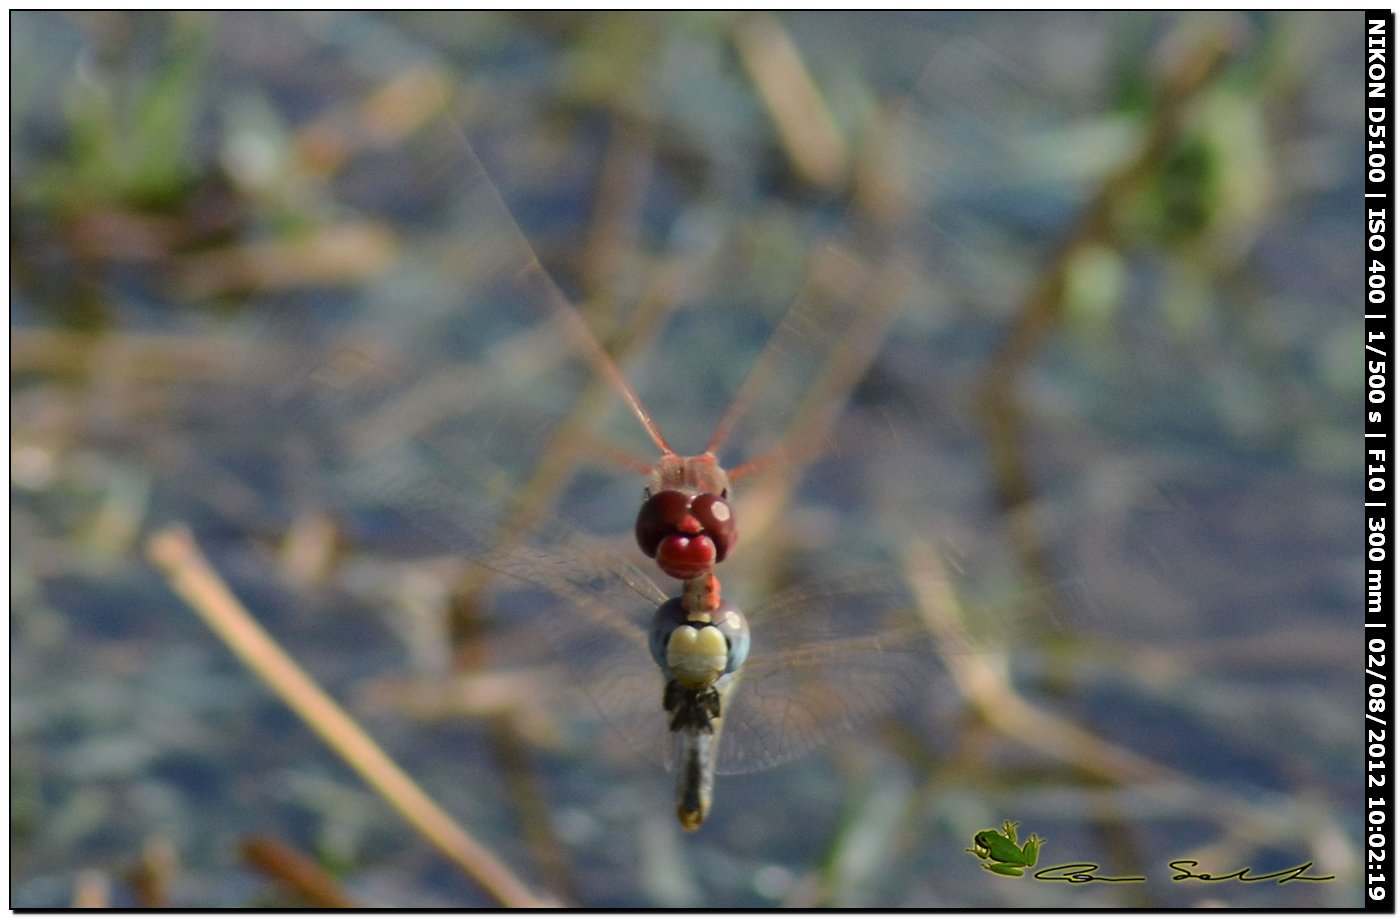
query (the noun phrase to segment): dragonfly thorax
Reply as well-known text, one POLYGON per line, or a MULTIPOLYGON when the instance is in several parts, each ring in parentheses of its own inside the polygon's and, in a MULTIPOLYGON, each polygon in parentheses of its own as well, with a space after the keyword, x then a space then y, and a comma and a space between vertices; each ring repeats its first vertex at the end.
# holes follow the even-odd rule
POLYGON ((711 686, 726 674, 736 671, 748 656, 750 636, 745 616, 731 603, 722 603, 709 613, 698 615, 688 613, 680 599, 674 598, 662 603, 654 617, 649 642, 652 657, 669 682, 675 682, 688 689, 703 689, 711 686))

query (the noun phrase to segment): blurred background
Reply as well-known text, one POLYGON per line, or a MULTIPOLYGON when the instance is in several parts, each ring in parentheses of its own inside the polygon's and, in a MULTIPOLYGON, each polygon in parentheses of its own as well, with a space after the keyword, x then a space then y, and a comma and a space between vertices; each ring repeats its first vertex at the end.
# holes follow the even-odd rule
POLYGON ((1356 476, 1363 330, 1356 310, 1359 14, 89 14, 13 13, 11 21, 11 848, 12 906, 486 906, 496 902, 403 822, 228 652, 145 557, 150 534, 182 521, 264 626, 444 808, 540 896, 584 906, 1360 906, 1361 733, 1355 672, 1362 584, 1356 476), (679 451, 698 451, 757 361, 769 374, 720 457, 736 464, 785 445, 789 456, 735 489, 743 540, 720 574, 747 609, 788 585, 869 562, 941 577, 941 608, 991 627, 981 651, 937 661, 927 697, 793 763, 720 780, 711 820, 693 836, 676 826, 668 775, 607 742, 589 695, 593 661, 569 661, 568 610, 528 610, 463 588, 460 554, 484 553, 520 497, 627 553, 641 478, 597 457, 655 451, 615 394, 596 385, 562 333, 542 268, 581 312, 679 451), (1066 885, 989 874, 967 850, 975 833, 1010 819, 1046 839, 1039 866, 1088 861, 1144 883, 1066 885), (1168 861, 1186 858, 1215 873, 1312 865, 1331 881, 1174 883, 1168 861), (351 391, 325 381, 346 353, 369 355, 351 391))

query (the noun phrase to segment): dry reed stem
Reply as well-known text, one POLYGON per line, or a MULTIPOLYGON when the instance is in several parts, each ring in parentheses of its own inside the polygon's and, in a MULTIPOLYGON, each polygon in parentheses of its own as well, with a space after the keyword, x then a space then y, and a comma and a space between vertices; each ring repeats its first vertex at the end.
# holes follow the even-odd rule
POLYGON ((994 492, 1007 514, 1011 538, 1024 570, 1036 583, 1052 591, 1055 580, 1050 550, 1042 535, 1040 522, 1033 508, 1037 492, 1026 464, 1023 436, 1026 423, 1016 386, 1047 337, 1062 322, 1066 287, 1076 257, 1098 245, 1121 246, 1114 223, 1125 202, 1162 168, 1176 140, 1189 103, 1211 84, 1235 49, 1230 32, 1216 29, 1200 37, 1177 68, 1161 82, 1155 108, 1135 151, 1108 173, 1031 286, 981 379, 982 423, 988 445, 994 492))
POLYGON ((768 13, 754 13, 739 17, 731 31, 733 43, 744 66, 767 108, 794 169, 809 182, 824 188, 837 188, 845 179, 850 169, 850 154, 821 93, 790 36, 777 17, 768 13))
POLYGON ((79 376, 120 375, 133 380, 165 382, 224 380, 234 377, 243 367, 239 350, 240 342, 203 334, 103 330, 89 331, 49 328, 12 329, 10 354, 12 374, 33 373, 54 376, 68 375, 79 376))
POLYGON ((338 882, 313 861, 282 841, 265 835, 246 839, 242 847, 243 857, 260 870, 272 877, 290 891, 320 908, 345 909, 363 908, 361 904, 348 894, 338 882))
POLYGON ((178 871, 178 856, 173 844, 164 836, 155 836, 148 840, 143 848, 139 861, 126 876, 140 907, 146 909, 164 909, 170 906, 168 892, 178 871))
POLYGON ((75 883, 72 904, 72 909, 112 909, 110 880, 105 873, 94 869, 85 869, 79 873, 75 883))
POLYGON ((531 892, 499 859, 458 825, 369 737, 365 731, 310 678, 240 604, 200 552, 188 528, 177 524, 154 534, 147 543, 148 556, 160 568, 173 588, 237 656, 408 822, 500 903, 512 907, 540 907, 549 905, 531 892))
POLYGON ((1306 823, 1307 810, 1290 803, 1287 807, 1274 800, 1259 805, 1217 788, 1100 737, 1081 726, 1026 701, 1011 680, 1007 655, 994 653, 955 653, 967 645, 964 613, 936 553, 925 541, 912 537, 906 540, 904 562, 921 616, 940 647, 956 652, 942 655, 960 693, 985 723, 1006 737, 1055 760, 1069 765, 1091 778, 1124 787, 1150 786, 1193 802, 1196 811, 1220 822, 1224 840, 1243 840, 1258 845, 1294 838, 1298 827, 1306 823))
MULTIPOLYGON (((989 653, 950 653, 942 656, 961 693, 984 720, 1002 734, 1097 778, 1124 785, 1153 782, 1186 781, 1166 767, 1101 739, 1073 723, 1033 706, 1019 694, 1010 678, 1005 654, 989 653)), ((940 648, 958 649, 966 643, 963 610, 947 578, 936 551, 921 539, 911 537, 905 541, 905 563, 922 617, 940 648)))

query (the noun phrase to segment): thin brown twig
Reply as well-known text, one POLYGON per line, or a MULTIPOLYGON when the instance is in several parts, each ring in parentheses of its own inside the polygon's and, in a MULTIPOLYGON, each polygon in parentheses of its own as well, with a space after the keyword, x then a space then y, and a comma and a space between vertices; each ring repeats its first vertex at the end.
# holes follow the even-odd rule
POLYGON ((153 535, 146 544, 149 557, 160 568, 173 588, 237 656, 409 823, 501 904, 513 907, 538 907, 549 905, 534 894, 508 867, 445 813, 275 641, 240 604, 200 552, 188 527, 176 524, 153 535))
POLYGON ((807 181, 824 188, 837 188, 848 176, 851 158, 847 147, 823 98, 792 39, 778 18, 770 13, 751 13, 738 17, 730 33, 740 59, 768 109, 784 147, 796 171, 807 181))
POLYGON ((591 299, 613 288, 618 271, 635 248, 655 159, 656 138, 651 124, 621 104, 612 117, 612 131, 603 161, 594 199, 593 218, 590 224, 581 259, 582 288, 586 298, 591 299))
MULTIPOLYGON (((1171 770, 1139 755, 1101 739, 1073 723, 1033 706, 1019 695, 1011 681, 1005 656, 992 653, 952 653, 945 655, 945 663, 958 688, 983 719, 1001 733, 1062 762, 1066 762, 1099 779, 1125 785, 1180 780, 1171 770)), ((904 541, 905 562, 923 620, 940 648, 958 649, 965 644, 962 608, 936 552, 922 539, 912 537, 904 541)))
POLYGON ((255 836, 245 840, 242 846, 243 857, 258 869, 275 879, 288 890, 319 908, 346 909, 362 908, 361 904, 348 894, 339 883, 312 860, 287 844, 269 836, 255 836))
POLYGON ((141 908, 160 909, 169 907, 169 888, 177 870, 177 856, 173 845, 165 837, 154 837, 149 839, 143 848, 139 862, 128 872, 127 879, 141 908))
POLYGON ((559 894, 575 901, 579 900, 577 883, 554 819, 542 790, 541 776, 529 757, 527 743, 523 741, 518 718, 510 712, 490 718, 490 732, 494 753, 515 811, 519 814, 524 840, 539 875, 550 878, 554 888, 559 894))
POLYGON ((1029 509, 1036 493, 1025 465, 1022 438, 1024 419, 1015 386, 1045 339, 1062 320, 1066 287, 1076 259, 1090 247, 1115 244, 1115 221, 1126 200, 1161 169, 1179 135, 1182 118, 1189 102, 1207 86, 1233 51, 1232 34, 1216 29, 1201 40, 1162 83, 1157 105, 1135 152, 1107 176, 1026 294, 1025 300, 980 380, 985 428, 996 495, 1007 515, 1012 539, 1023 568, 1031 579, 1053 596, 1055 579, 1047 546, 1029 509))
POLYGON ((1029 292, 987 372, 987 384, 993 389, 992 395, 1004 394, 1016 375, 1024 368, 1047 334, 1061 318, 1068 275, 1076 256, 1088 247, 1113 239, 1115 217, 1130 195, 1159 170, 1175 144, 1187 104, 1212 81, 1233 49, 1228 36, 1213 31, 1162 84, 1155 110, 1136 151, 1116 169, 1108 174, 1029 292))
MULTIPOLYGON (((961 695, 980 719, 1003 736, 1073 768, 1093 781, 1187 797, 1198 812, 1219 819, 1228 840, 1269 841, 1286 839, 1305 817, 1306 809, 1295 804, 1255 804, 1103 738, 1077 723, 1059 716, 1025 699, 1012 681, 1006 654, 984 653, 946 653, 943 660, 961 695)), ((904 543, 904 561, 923 621, 940 647, 954 649, 964 645, 966 615, 935 552, 926 541, 913 536, 904 543)))

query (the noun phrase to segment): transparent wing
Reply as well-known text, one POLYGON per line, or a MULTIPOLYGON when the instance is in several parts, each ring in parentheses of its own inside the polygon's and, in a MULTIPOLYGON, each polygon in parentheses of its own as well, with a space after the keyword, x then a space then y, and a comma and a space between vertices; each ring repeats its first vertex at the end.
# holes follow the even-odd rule
MULTIPOLYGON (((580 695, 595 704, 613 739, 631 750, 635 757, 655 763, 665 763, 669 749, 662 699, 664 681, 648 650, 648 631, 655 609, 668 598, 650 577, 609 542, 579 531, 555 516, 536 513, 535 526, 527 532, 501 533, 488 519, 477 516, 475 502, 456 466, 472 454, 465 448, 452 457, 450 468, 435 472, 432 456, 420 447, 413 461, 402 461, 411 472, 374 480, 378 466, 365 464, 357 470, 356 492, 376 496, 395 517, 410 521, 418 534, 501 576, 493 583, 493 603, 500 618, 532 626, 542 631, 571 674, 580 695)), ((394 544, 402 549, 405 540, 396 535, 394 544)))
MULTIPOLYGON (((936 631, 918 610, 904 570, 883 569, 799 585, 778 594, 749 613, 753 650, 724 702, 717 771, 724 775, 766 769, 811 751, 835 737, 883 717, 935 710, 950 703, 953 690, 945 662, 947 656, 991 651, 1041 637, 1003 619, 972 631, 951 617, 940 617, 936 631)), ((563 601, 553 637, 580 686, 592 699, 614 735, 647 759, 672 765, 661 702, 662 677, 647 652, 645 627, 655 606, 628 619, 617 595, 590 594, 556 584, 549 587, 563 601)), ((627 567, 625 558, 591 555, 589 565, 627 567)), ((537 567, 528 568, 525 578, 538 583, 537 567)))
MULTIPOLYGON (((668 762, 670 748, 662 699, 664 679, 649 655, 648 632, 653 614, 668 597, 615 543, 581 532, 554 515, 539 515, 529 532, 501 533, 490 518, 477 517, 476 501, 457 468, 459 461, 472 459, 470 451, 456 453, 447 469, 435 469, 434 458, 420 446, 411 460, 400 457, 396 463, 360 465, 352 492, 374 496, 396 520, 411 522, 416 539, 463 556, 475 566, 502 577, 492 579, 490 598, 496 617, 543 633, 559 659, 566 665, 580 697, 588 699, 600 714, 610 739, 639 759, 659 765, 668 762)), ((391 540, 398 550, 408 542, 400 531, 391 540)))
MULTIPOLYGON (((302 466, 327 473, 331 505, 358 515, 372 540, 398 546, 425 543, 465 555, 511 578, 553 620, 549 627, 580 685, 628 735, 647 738, 664 729, 659 675, 646 651, 645 630, 663 594, 635 565, 602 552, 552 515, 582 521, 590 533, 626 533, 636 508, 638 480, 614 469, 601 476, 579 471, 599 441, 648 444, 636 414, 598 359, 599 347, 544 271, 454 119, 440 112, 422 123, 378 168, 414 180, 389 197, 409 200, 413 219, 385 219, 401 236, 391 276, 333 298, 281 304, 254 367, 286 395, 275 412, 244 415, 245 429, 264 433, 284 453, 303 454, 302 466)), ((941 671, 935 647, 916 619, 908 592, 895 576, 881 576, 809 587, 751 610, 755 647, 727 713, 720 767, 729 770, 762 767, 801 753, 837 730, 926 695, 941 671)), ((858 212, 817 260, 811 278, 736 401, 737 445, 759 450, 819 435, 793 432, 783 422, 809 414, 820 420, 840 405, 863 373, 906 288, 891 281, 916 260, 904 239, 929 240, 909 229, 938 193, 939 177, 913 175, 903 212, 858 212)), ((754 324, 732 306, 708 308, 728 291, 716 286, 695 310, 718 335, 708 347, 665 347, 652 379, 681 380, 666 392, 696 393, 710 419, 721 416, 751 359, 725 345, 724 332, 754 324), (727 387, 702 385, 717 374, 731 376, 727 387)), ((917 161, 947 120, 907 118, 897 148, 917 161)))
POLYGON ((928 706, 945 685, 947 674, 932 634, 919 617, 902 573, 892 570, 803 585, 780 594, 750 614, 753 651, 726 703, 718 767, 720 773, 746 772, 773 766, 813 749, 836 735, 894 711, 928 706))
MULTIPOLYGON (((356 201, 396 234, 396 257, 389 270, 358 288, 325 295, 266 289, 256 300, 265 304, 245 378, 266 382, 273 400, 237 406, 250 429, 223 415, 218 429, 266 433, 254 449, 275 443, 284 457, 300 454, 302 467, 329 474, 329 505, 351 511, 370 506, 423 531, 420 515, 437 509, 441 545, 477 554, 499 541, 499 532, 527 533, 542 515, 562 509, 595 532, 619 532, 630 524, 628 503, 636 501, 638 458, 657 454, 633 408, 634 398, 581 317, 563 298, 512 217, 452 114, 441 105, 390 148, 374 151, 383 174, 404 176, 382 194, 411 214, 375 214, 376 200, 356 201), (449 508, 473 522, 470 529, 447 522, 449 508), (620 457, 630 465, 619 470, 606 462, 620 457)), ((611 342, 625 352, 627 334, 611 342)), ((304 489, 291 489, 304 504, 304 489)))
POLYGON ((516 580, 501 586, 496 598, 503 608, 544 631, 560 660, 566 665, 580 694, 594 705, 612 742, 631 751, 633 758, 660 765, 668 762, 669 744, 666 717, 662 707, 663 676, 650 657, 647 638, 652 615, 665 598, 656 586, 621 557, 597 547, 586 550, 577 542, 564 546, 552 546, 543 551, 523 546, 478 561, 516 580))
MULTIPOLYGON (((1067 177, 1062 168, 1047 180, 1053 145, 1008 152, 998 111, 1024 119, 1026 94, 1010 61, 974 39, 931 43, 930 59, 922 77, 865 120, 853 140, 862 153, 853 169, 850 198, 834 231, 808 253, 797 294, 727 410, 711 442, 744 471, 764 469, 770 461, 782 468, 801 467, 811 455, 828 447, 833 423, 877 359, 880 348, 898 323, 943 323, 975 302, 1003 303, 1007 291, 971 290, 969 277, 985 277, 985 262, 1025 250, 1009 223, 1020 195, 1040 208, 1068 205, 1081 175, 1067 177)), ((1013 260, 994 276, 1030 270, 1033 260, 1013 260)), ((859 450, 869 445, 841 440, 841 449, 859 450)), ((1046 111, 1037 120, 1053 123, 1046 111)))

